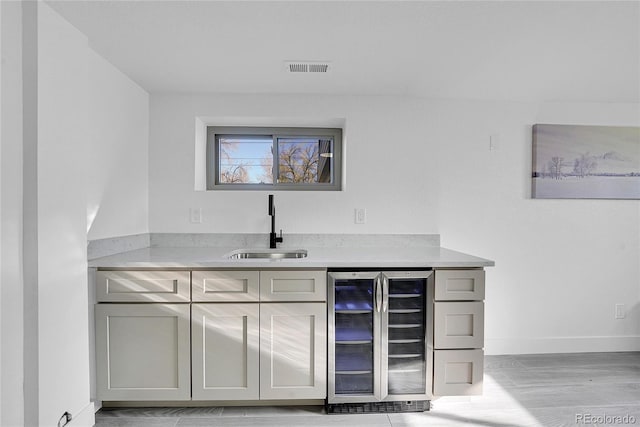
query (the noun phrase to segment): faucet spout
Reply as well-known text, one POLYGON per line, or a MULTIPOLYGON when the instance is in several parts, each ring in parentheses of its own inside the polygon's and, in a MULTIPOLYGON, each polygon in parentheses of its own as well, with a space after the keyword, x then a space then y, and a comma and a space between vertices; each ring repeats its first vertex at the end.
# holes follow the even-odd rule
POLYGON ((275 216, 274 196, 275 195, 270 194, 268 197, 268 215, 273 216, 275 216))
POLYGON ((274 250, 277 246, 277 243, 283 242, 282 231, 280 231, 280 237, 277 236, 275 230, 275 214, 274 195, 270 194, 268 198, 268 213, 271 217, 271 231, 269 237, 269 243, 270 241, 269 247, 274 250))

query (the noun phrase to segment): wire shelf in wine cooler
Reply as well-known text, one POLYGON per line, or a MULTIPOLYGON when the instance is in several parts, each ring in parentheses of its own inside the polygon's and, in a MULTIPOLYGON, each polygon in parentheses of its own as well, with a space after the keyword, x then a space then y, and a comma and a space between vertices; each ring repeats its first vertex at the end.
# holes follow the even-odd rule
POLYGON ((399 371, 397 372, 390 372, 389 375, 388 392, 391 394, 406 394, 419 393, 424 389, 426 380, 425 379, 424 371, 399 371))
POLYGON ((367 371, 371 372, 373 369, 373 350, 372 343, 369 342, 364 345, 342 345, 336 347, 335 356, 335 370, 342 372, 367 371))
POLYGON ((389 328, 389 334, 388 338, 390 343, 411 342, 424 341, 425 337, 425 329, 422 327, 413 327, 409 328, 389 328))
POLYGON ((424 351, 424 342, 416 341, 417 342, 403 343, 391 343, 388 348, 389 356, 394 355, 412 354, 421 353, 424 351))
POLYGON ((425 310, 424 298, 420 295, 420 296, 407 297, 403 297, 389 298, 389 309, 390 313, 394 313, 397 310, 425 310))
POLYGON ((373 372, 370 371, 366 372, 364 371, 360 373, 351 373, 335 372, 335 386, 336 394, 346 394, 361 393, 372 394, 374 389, 373 382, 373 372))
POLYGON ((373 339, 372 331, 364 329, 350 329, 347 328, 343 329, 335 329, 335 341, 339 343, 342 342, 371 342, 373 339))
POLYGON ((352 314, 352 315, 363 314, 368 314, 372 312, 372 310, 356 310, 346 309, 344 310, 335 310, 335 313, 338 314, 343 314, 347 315, 352 314))
POLYGON ((334 306, 336 312, 359 310, 367 312, 373 311, 372 303, 369 301, 337 301, 334 306))

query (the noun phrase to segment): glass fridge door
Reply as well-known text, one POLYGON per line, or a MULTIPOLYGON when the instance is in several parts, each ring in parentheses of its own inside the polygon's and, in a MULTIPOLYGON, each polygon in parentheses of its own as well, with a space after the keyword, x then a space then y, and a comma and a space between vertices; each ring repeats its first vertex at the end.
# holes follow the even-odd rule
POLYGON ((387 379, 383 383, 383 395, 386 400, 404 400, 411 395, 419 395, 424 398, 428 392, 427 383, 428 362, 427 333, 427 277, 432 274, 428 270, 418 272, 395 272, 384 273, 382 278, 385 295, 383 306, 382 329, 383 342, 382 357, 382 376, 387 379))
POLYGON ((380 318, 375 308, 377 284, 379 280, 379 273, 371 273, 329 272, 330 284, 329 302, 334 311, 330 313, 329 332, 330 342, 329 353, 329 402, 357 402, 377 400, 379 395, 379 344, 380 318))

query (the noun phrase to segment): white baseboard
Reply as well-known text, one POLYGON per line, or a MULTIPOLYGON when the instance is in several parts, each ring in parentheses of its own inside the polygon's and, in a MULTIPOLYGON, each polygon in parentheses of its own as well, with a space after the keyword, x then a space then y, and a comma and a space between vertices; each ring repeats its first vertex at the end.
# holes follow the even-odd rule
POLYGON ((95 410, 93 402, 91 402, 77 414, 72 414, 72 419, 65 427, 91 427, 95 425, 95 410))
POLYGON ((590 336, 568 337, 514 338, 485 338, 485 355, 520 354, 561 353, 606 352, 636 351, 640 351, 640 336, 636 335, 630 336, 590 336))

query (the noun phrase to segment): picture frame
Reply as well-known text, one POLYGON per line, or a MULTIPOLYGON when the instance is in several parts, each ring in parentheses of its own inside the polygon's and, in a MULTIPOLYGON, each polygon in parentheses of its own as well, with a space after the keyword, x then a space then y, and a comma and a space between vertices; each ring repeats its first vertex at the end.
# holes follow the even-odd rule
POLYGON ((532 198, 539 199, 640 199, 640 127, 568 125, 560 124, 535 124, 533 127, 532 198))

